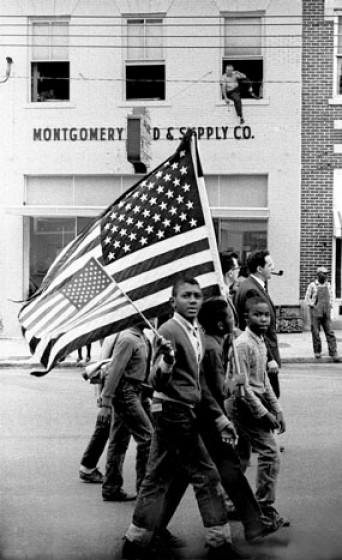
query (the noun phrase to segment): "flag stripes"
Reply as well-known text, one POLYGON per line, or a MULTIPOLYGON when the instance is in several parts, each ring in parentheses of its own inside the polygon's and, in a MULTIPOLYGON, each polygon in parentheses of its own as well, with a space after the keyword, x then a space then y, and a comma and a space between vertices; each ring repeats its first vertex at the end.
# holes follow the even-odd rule
POLYGON ((31 349, 48 371, 71 351, 129 326, 135 322, 139 312, 150 318, 166 313, 169 309, 169 301, 172 286, 180 274, 189 274, 196 277, 205 295, 218 294, 221 280, 214 234, 203 178, 198 178, 196 174, 200 166, 193 133, 189 133, 184 138, 177 150, 171 157, 122 195, 102 213, 99 217, 62 251, 50 268, 38 293, 22 307, 19 316, 23 331, 31 349))

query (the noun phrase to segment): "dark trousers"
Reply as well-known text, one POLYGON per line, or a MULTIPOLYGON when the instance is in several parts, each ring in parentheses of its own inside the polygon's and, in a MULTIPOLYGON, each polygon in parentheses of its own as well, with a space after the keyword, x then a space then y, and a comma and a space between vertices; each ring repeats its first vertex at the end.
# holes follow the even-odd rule
POLYGON ((226 92, 227 97, 233 101, 237 116, 241 118, 242 116, 242 107, 241 96, 239 87, 238 87, 234 89, 226 92))
POLYGON ((328 347, 329 355, 333 356, 337 354, 337 345, 336 338, 331 325, 331 321, 330 316, 326 315, 319 317, 314 309, 310 308, 311 326, 312 338, 314 353, 320 354, 322 351, 322 344, 320 336, 320 328, 322 327, 323 331, 324 331, 328 347))
POLYGON ((104 450, 108 440, 110 432, 110 422, 103 422, 97 419, 94 431, 88 444, 81 460, 81 465, 87 468, 92 469, 96 468, 99 460, 104 450))
POLYGON ((109 455, 107 458, 106 470, 102 488, 102 494, 107 495, 116 491, 121 488, 123 482, 122 478, 123 452, 125 453, 129 440, 128 436, 132 435, 137 444, 136 467, 136 485, 138 491, 144 477, 150 448, 152 432, 153 431, 151 422, 142 404, 141 397, 141 384, 122 380, 113 399, 113 403, 115 414, 115 420, 110 434, 109 445, 109 455))
MULTIPOLYGON (((255 532, 259 532, 263 527, 261 519, 261 511, 247 479, 243 473, 241 467, 240 460, 235 450, 232 446, 223 443, 219 433, 206 430, 200 430, 201 435, 206 448, 211 458, 214 462, 220 476, 222 485, 228 496, 232 500, 240 519, 244 526, 245 534, 247 538, 255 532)), ((161 526, 166 527, 173 516, 182 498, 189 483, 187 479, 175 476, 166 497, 161 526)))
POLYGON ((129 444, 131 436, 130 432, 120 416, 114 412, 114 417, 108 445, 106 465, 102 488, 103 494, 115 492, 123 486, 123 467, 126 454, 129 444))
POLYGON ((274 392, 276 397, 279 399, 280 395, 280 390, 279 377, 278 373, 275 373, 267 372, 270 383, 272 388, 274 392))
MULTIPOLYGON (((217 527, 216 532, 221 531, 217 528, 222 526, 222 538, 226 529, 227 517, 219 476, 199 435, 196 418, 193 410, 181 404, 169 402, 163 402, 161 411, 154 414, 155 422, 155 431, 152 438, 151 450, 146 474, 139 493, 133 516, 133 527, 128 532, 128 538, 132 535, 134 541, 134 527, 139 528, 139 539, 142 543, 151 538, 154 531, 160 526, 163 512, 166 495, 175 476, 183 477, 192 484, 195 492, 204 527, 209 528, 217 527)), ((210 530, 206 536, 209 543, 211 537, 210 530)))

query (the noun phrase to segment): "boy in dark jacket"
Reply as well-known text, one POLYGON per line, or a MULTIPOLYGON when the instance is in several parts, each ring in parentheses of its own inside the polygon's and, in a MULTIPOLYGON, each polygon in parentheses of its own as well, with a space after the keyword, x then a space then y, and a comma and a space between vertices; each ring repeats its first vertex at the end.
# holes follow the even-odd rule
POLYGON ((199 435, 195 407, 201 400, 200 367, 203 355, 204 342, 197 321, 197 316, 202 303, 202 293, 198 282, 193 278, 179 278, 173 288, 171 301, 175 312, 173 317, 161 326, 159 330, 160 337, 157 341, 154 367, 152 369, 151 382, 156 389, 154 395, 152 406, 155 422, 155 431, 152 438, 151 450, 145 478, 140 490, 131 525, 127 531, 122 553, 124 558, 133 560, 151 557, 151 540, 160 523, 165 501, 165 497, 176 472, 184 473, 184 477, 189 480, 194 488, 205 530, 205 536, 209 551, 209 557, 215 559, 238 558, 231 543, 231 537, 220 479, 215 467, 199 435))

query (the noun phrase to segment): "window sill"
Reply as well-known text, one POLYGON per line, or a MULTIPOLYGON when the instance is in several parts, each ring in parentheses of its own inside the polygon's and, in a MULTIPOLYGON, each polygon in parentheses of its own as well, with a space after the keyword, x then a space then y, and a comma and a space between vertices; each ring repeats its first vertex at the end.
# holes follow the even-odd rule
POLYGON ((329 105, 342 105, 342 94, 341 96, 337 96, 332 98, 328 100, 329 105))
POLYGON ((40 109, 38 110, 45 109, 72 109, 76 108, 76 104, 68 101, 63 102, 61 101, 51 101, 47 102, 33 102, 25 104, 24 107, 26 109, 40 109))
POLYGON ((143 107, 172 107, 171 103, 166 101, 167 100, 139 100, 135 101, 131 100, 133 101, 126 101, 118 105, 119 108, 143 107))
MULTIPOLYGON (((243 105, 246 106, 254 106, 261 105, 263 106, 270 105, 270 98, 263 98, 259 99, 247 98, 246 99, 242 98, 241 100, 243 105)), ((215 104, 215 105, 219 107, 220 106, 227 106, 226 102, 221 101, 215 104)), ((231 99, 228 104, 233 106, 233 102, 231 99)))

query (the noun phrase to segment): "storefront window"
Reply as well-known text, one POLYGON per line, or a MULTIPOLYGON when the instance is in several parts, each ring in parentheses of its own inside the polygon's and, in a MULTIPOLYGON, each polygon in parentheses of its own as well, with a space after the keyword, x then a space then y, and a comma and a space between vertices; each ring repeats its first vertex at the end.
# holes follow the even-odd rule
POLYGON ((52 263, 64 247, 78 235, 91 220, 90 218, 47 218, 30 218, 30 277, 29 294, 31 295, 39 288, 42 281, 52 263))
POLYGON ((267 222, 262 220, 258 221, 225 219, 214 219, 214 224, 218 245, 219 252, 226 251, 232 251, 236 252, 242 265, 245 265, 247 257, 253 250, 260 249, 265 249, 267 246, 267 222))

